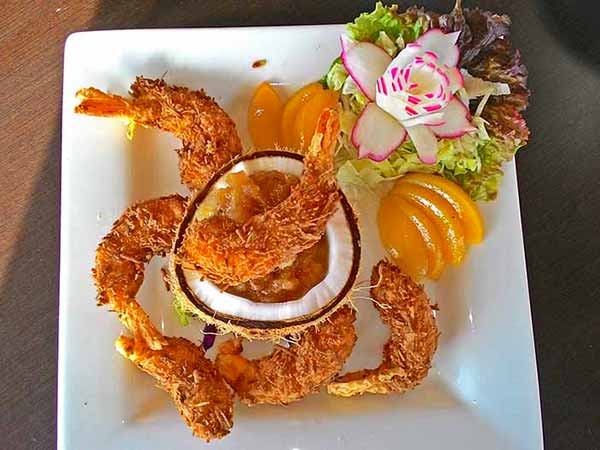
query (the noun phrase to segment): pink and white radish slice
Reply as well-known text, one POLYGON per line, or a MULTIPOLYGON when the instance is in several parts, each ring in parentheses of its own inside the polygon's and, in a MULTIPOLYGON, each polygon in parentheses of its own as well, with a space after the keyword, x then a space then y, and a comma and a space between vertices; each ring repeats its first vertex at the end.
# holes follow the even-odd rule
POLYGON ((342 38, 342 51, 341 58, 344 66, 349 74, 369 100, 375 101, 375 85, 380 74, 384 72, 393 59, 382 49, 374 44, 367 42, 352 42, 342 38))
POLYGON ((359 157, 368 157, 377 161, 385 159, 404 139, 407 132, 416 148, 419 157, 424 163, 433 164, 437 161, 437 138, 455 138, 475 130, 470 120, 469 110, 453 95, 464 85, 463 77, 456 65, 459 59, 459 53, 456 43, 460 32, 444 34, 440 29, 431 29, 414 42, 409 44, 392 60, 384 50, 369 42, 356 42, 345 36, 341 37, 342 49, 342 61, 351 78, 373 104, 368 104, 356 123, 352 135, 352 141, 359 151, 359 157))
POLYGON ((363 158, 367 157, 372 160, 380 162, 388 158, 392 152, 404 142, 407 134, 406 129, 393 117, 378 107, 375 103, 371 102, 362 111, 352 131, 351 140, 353 144, 358 150, 358 157, 363 158))
POLYGON ((458 63, 460 55, 458 48, 456 44, 460 35, 460 31, 445 33, 439 28, 429 30, 419 37, 415 43, 421 46, 426 51, 432 52, 439 56, 439 64, 449 67, 455 67, 458 63))
POLYGON ((471 122, 471 116, 468 109, 458 98, 454 97, 442 111, 442 124, 438 125, 429 125, 428 128, 437 136, 441 138, 456 138, 460 137, 466 133, 476 131, 476 127, 473 126, 471 122))
POLYGON ((438 143, 435 135, 426 125, 416 125, 418 126, 411 127, 407 129, 409 135, 418 152, 419 159, 426 164, 435 164, 437 161, 437 157, 438 143))

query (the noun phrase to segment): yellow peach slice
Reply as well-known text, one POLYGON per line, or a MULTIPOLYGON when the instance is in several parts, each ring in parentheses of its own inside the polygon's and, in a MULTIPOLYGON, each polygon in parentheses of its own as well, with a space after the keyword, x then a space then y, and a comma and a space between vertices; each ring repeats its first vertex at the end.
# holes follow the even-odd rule
POLYGON ((248 129, 254 146, 258 149, 271 149, 278 145, 279 141, 279 134, 281 117, 283 108, 281 100, 279 96, 272 86, 268 82, 263 82, 257 88, 250 103, 248 111, 248 129))
POLYGON ((317 93, 323 90, 321 84, 317 83, 311 83, 298 90, 285 104, 282 115, 280 133, 282 145, 289 147, 294 146, 294 123, 300 108, 317 93))
POLYGON ((469 244, 475 244, 479 243, 483 240, 484 232, 484 225, 482 216, 477 205, 463 189, 455 183, 439 175, 420 173, 409 173, 398 182, 414 183, 434 191, 446 199, 454 208, 457 212, 463 223, 463 228, 465 236, 465 242, 469 244))
POLYGON ((448 201, 434 191, 428 189, 418 185, 409 183, 396 183, 392 191, 392 195, 397 195, 403 198, 422 209, 436 224, 444 241, 444 256, 446 261, 452 264, 459 264, 462 260, 465 254, 465 244, 463 226, 457 212, 448 201))
POLYGON ((385 248, 392 257, 395 263, 404 271, 417 280, 421 280, 427 275, 428 267, 427 249, 421 233, 415 224, 403 210, 398 205, 398 203, 393 196, 388 196, 381 201, 378 212, 378 227, 381 240, 385 248))

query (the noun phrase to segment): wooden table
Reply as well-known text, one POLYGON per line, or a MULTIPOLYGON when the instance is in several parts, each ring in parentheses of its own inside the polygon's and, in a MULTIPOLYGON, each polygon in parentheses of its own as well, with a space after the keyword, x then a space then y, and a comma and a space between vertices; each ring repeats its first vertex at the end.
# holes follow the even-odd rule
MULTIPOLYGON (((1 139, 0 214, 0 449, 50 449, 55 447, 55 429, 59 239, 60 115, 63 42, 69 33, 80 30, 145 27, 187 27, 334 23, 345 22, 373 6, 371 2, 268 0, 245 2, 229 0, 193 2, 160 0, 137 2, 108 1, 4 0, 0 22, 0 134, 1 139)), ((555 0, 550 2, 480 1, 481 6, 512 15, 514 40, 521 49, 531 74, 532 104, 527 115, 532 134, 531 144, 518 155, 521 199, 547 449, 591 449, 600 447, 600 113, 600 54, 596 15, 586 13, 583 1, 578 2, 579 18, 555 0)), ((425 1, 430 9, 450 10, 450 1, 425 1)))

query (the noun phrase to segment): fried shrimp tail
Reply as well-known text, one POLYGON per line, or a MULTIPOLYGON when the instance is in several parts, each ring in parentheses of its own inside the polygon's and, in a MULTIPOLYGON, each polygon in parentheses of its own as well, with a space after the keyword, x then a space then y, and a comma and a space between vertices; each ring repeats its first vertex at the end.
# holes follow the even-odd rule
POLYGON ((184 338, 166 338, 166 344, 161 351, 152 350, 141 341, 121 335, 115 343, 117 350, 141 369, 155 378, 159 387, 168 392, 187 425, 192 429, 193 434, 203 438, 207 441, 224 437, 232 427, 231 390, 224 384, 213 363, 205 357, 200 348, 184 338))
POLYGON ((220 285, 231 286, 265 276, 280 266, 292 262, 299 253, 315 245, 323 236, 328 220, 336 210, 340 197, 333 168, 334 151, 339 129, 339 119, 336 110, 325 110, 321 116, 305 160, 305 166, 300 182, 292 188, 290 195, 279 204, 261 214, 257 214, 241 224, 224 215, 217 215, 204 220, 196 220, 188 228, 177 256, 182 265, 200 272, 207 278, 220 285))
POLYGON ((131 333, 132 337, 121 336, 116 343, 117 350, 144 371, 154 377, 159 387, 169 393, 183 418, 194 434, 208 441, 225 435, 231 430, 233 419, 233 394, 210 360, 205 357, 203 349, 185 339, 163 336, 156 328, 135 298, 143 281, 145 266, 153 256, 166 254, 170 249, 186 206, 186 200, 178 194, 136 204, 125 211, 99 245, 96 255, 96 262, 93 274, 97 288, 99 305, 107 305, 118 314, 120 320, 131 333))
POLYGON ((243 348, 240 339, 229 340, 221 345, 215 362, 219 371, 233 388, 241 401, 249 405, 262 404, 288 404, 298 400, 311 393, 318 391, 319 387, 333 379, 342 368, 344 363, 351 353, 356 341, 356 335, 354 324, 356 313, 351 307, 346 306, 337 311, 320 324, 309 329, 301 335, 299 342, 290 344, 289 349, 279 346, 268 356, 255 360, 249 360, 241 355, 243 348))
POLYGON ((367 393, 381 394, 406 392, 418 386, 427 375, 437 346, 439 334, 431 306, 422 286, 417 284, 408 276, 402 273, 399 268, 386 261, 381 261, 373 269, 371 280, 372 285, 371 294, 382 321, 391 329, 391 337, 384 346, 383 360, 379 367, 346 374, 329 384, 327 388, 330 394, 347 397, 367 393))
POLYGON ((241 153, 242 147, 234 122, 215 102, 202 91, 194 91, 181 87, 168 85, 161 79, 154 80, 141 77, 137 77, 131 88, 131 98, 127 98, 105 93, 93 87, 81 89, 76 93, 81 102, 74 110, 78 113, 102 117, 126 118, 132 124, 159 129, 173 134, 182 140, 183 148, 178 150, 180 174, 183 183, 192 190, 201 190, 214 174, 223 166, 241 153))

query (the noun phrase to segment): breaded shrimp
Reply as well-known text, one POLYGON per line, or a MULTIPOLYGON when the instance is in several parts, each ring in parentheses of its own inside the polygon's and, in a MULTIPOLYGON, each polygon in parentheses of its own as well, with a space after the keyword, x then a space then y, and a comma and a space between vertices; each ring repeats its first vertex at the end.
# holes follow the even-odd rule
POLYGON ((268 356, 255 360, 248 360, 240 354, 243 349, 240 339, 229 340, 221 345, 215 362, 218 370, 232 387, 241 400, 248 405, 263 404, 287 404, 301 399, 308 394, 318 391, 319 387, 333 379, 340 370, 351 353, 356 341, 354 323, 356 316, 355 309, 345 306, 331 315, 327 320, 309 329, 302 334, 298 343, 291 343, 289 349, 279 346, 268 356))
POLYGON ((98 247, 93 274, 97 288, 99 305, 107 305, 118 314, 121 321, 132 332, 132 337, 121 336, 115 343, 118 351, 156 379, 158 387, 169 393, 183 418, 194 434, 208 441, 226 435, 232 427, 233 407, 233 394, 210 360, 205 357, 203 349, 183 338, 165 337, 156 328, 135 298, 143 281, 145 265, 153 256, 166 254, 170 249, 185 209, 186 200, 178 194, 140 203, 128 208, 116 222, 98 247))
POLYGON ((300 182, 293 187, 289 196, 276 206, 252 217, 241 225, 225 215, 217 215, 207 219, 194 221, 185 232, 185 236, 177 256, 182 265, 200 272, 207 278, 221 286, 233 286, 256 278, 263 277, 279 267, 294 260, 299 253, 315 245, 323 236, 328 220, 336 210, 340 197, 333 167, 333 156, 339 129, 339 119, 336 110, 326 110, 321 115, 305 161, 305 166, 300 182))
POLYGON ((161 79, 152 80, 138 76, 131 87, 131 99, 105 93, 93 87, 81 89, 77 93, 80 103, 75 109, 76 113, 105 117, 116 117, 125 118, 134 124, 155 128, 172 133, 182 140, 183 148, 178 150, 181 181, 192 191, 201 189, 219 169, 237 156, 242 153, 242 146, 233 121, 215 102, 202 91, 193 91, 186 88, 168 85, 161 79))
POLYGON ((183 418, 194 434, 208 441, 224 437, 232 428, 233 398, 231 390, 225 383, 212 362, 205 357, 202 349, 185 338, 167 337, 163 350, 153 350, 141 340, 124 336, 120 336, 115 343, 117 350, 141 369, 155 378, 159 387, 169 393, 183 418))
POLYGON ((402 393, 415 388, 427 376, 437 345, 439 334, 429 300, 422 287, 416 283, 396 266, 386 261, 380 261, 373 269, 371 280, 372 287, 371 292, 375 306, 379 312, 382 320, 391 329, 391 337, 384 346, 382 363, 375 369, 367 369, 346 374, 329 384, 327 389, 330 394, 347 397, 366 393, 385 394, 393 392, 402 393))

